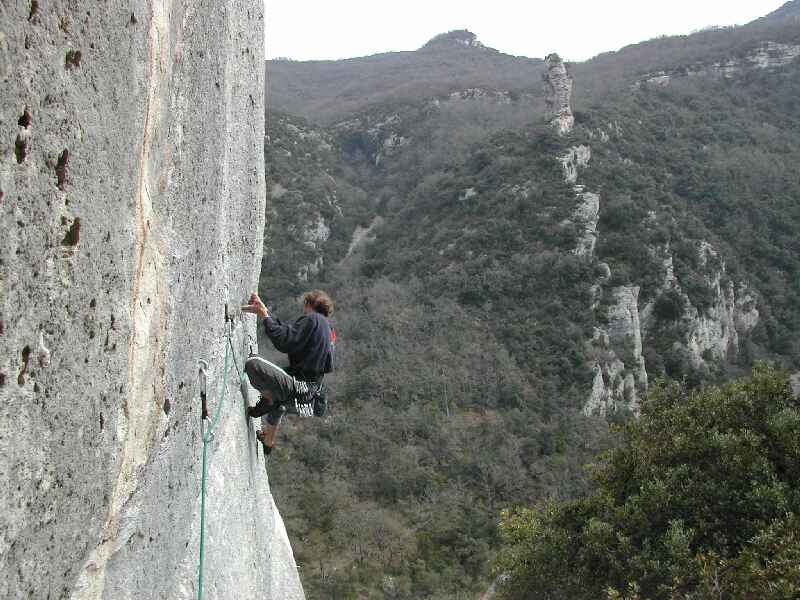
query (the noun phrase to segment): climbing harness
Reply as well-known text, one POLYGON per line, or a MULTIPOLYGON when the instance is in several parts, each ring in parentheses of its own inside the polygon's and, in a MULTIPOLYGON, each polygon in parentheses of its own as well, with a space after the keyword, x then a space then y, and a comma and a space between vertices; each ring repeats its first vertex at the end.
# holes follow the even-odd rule
POLYGON ((326 409, 325 388, 321 382, 309 382, 295 378, 295 391, 292 398, 294 405, 294 412, 301 417, 309 418, 314 416, 321 417, 325 415, 326 409))
MULTIPOLYGON (((221 377, 217 379, 218 399, 217 406, 213 417, 207 426, 205 422, 209 417, 207 402, 208 361, 199 360, 199 382, 201 405, 201 437, 203 446, 202 451, 201 482, 200 531, 200 541, 197 590, 197 599, 202 600, 203 594, 203 572, 205 553, 205 510, 207 467, 207 451, 208 445, 214 438, 214 432, 219 423, 227 390, 227 384, 231 361, 236 368, 243 397, 247 398, 247 378, 245 373, 239 368, 233 344, 233 318, 229 316, 227 303, 225 309, 225 327, 224 342, 225 350, 224 365, 221 377)), ((252 343, 252 335, 248 338, 252 343)))

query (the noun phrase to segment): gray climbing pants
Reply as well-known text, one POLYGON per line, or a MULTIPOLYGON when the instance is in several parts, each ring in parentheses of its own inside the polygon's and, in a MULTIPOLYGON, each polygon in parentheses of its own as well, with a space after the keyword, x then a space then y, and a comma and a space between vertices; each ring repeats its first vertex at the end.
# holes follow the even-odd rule
POLYGON ((250 414, 254 417, 264 417, 271 426, 279 424, 284 414, 294 414, 306 417, 315 416, 323 416, 325 411, 325 404, 321 384, 316 384, 297 379, 278 366, 257 355, 253 355, 248 358, 245 364, 245 371, 253 387, 263 394, 268 393, 271 397, 271 401, 261 398, 250 414))

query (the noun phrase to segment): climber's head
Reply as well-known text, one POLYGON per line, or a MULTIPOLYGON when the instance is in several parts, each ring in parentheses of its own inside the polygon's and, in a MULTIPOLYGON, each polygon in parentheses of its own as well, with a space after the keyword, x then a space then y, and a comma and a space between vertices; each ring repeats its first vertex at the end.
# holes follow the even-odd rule
POLYGON ((330 317, 332 315, 334 308, 333 302, 329 296, 324 292, 319 290, 313 290, 315 291, 306 292, 303 297, 304 305, 304 312, 308 313, 312 311, 319 313, 326 317, 330 317))

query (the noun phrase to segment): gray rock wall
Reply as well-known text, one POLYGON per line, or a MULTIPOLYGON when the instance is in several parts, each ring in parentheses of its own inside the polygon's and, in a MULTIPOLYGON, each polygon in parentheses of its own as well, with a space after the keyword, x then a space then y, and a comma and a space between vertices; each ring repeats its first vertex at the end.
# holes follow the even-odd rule
POLYGON ((571 97, 573 85, 573 80, 566 67, 558 54, 550 54, 545 59, 545 71, 543 78, 545 89, 545 97, 547 112, 547 119, 562 135, 570 132, 574 125, 574 118, 571 108, 571 97))
MULTIPOLYGON (((226 2, 113 0, 99 4, 65 0, 13 1, 0 4, 0 358, 0 592, 2 598, 194 598, 199 537, 200 435, 196 359, 208 358, 213 374, 222 370, 223 303, 239 304, 257 283, 264 221, 263 124, 263 4, 236 0, 226 2)), ((207 515, 206 598, 303 597, 284 529, 273 503, 233 374, 217 435, 210 446, 207 515)), ((242 354, 249 326, 239 320, 234 334, 238 354, 242 354)))

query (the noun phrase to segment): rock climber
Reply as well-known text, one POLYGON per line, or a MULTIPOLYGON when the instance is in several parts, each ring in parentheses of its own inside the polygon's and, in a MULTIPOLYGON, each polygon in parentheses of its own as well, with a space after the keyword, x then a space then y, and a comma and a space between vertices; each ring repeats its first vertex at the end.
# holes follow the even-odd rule
POLYGON ((305 293, 303 297, 303 315, 293 322, 283 323, 272 315, 256 293, 252 293, 246 306, 241 311, 256 314, 263 324, 267 336, 278 351, 288 354, 289 366, 284 369, 257 355, 250 356, 245 363, 245 371, 252 386, 260 392, 260 399, 256 405, 248 408, 248 417, 253 418, 263 417, 261 430, 255 433, 267 455, 273 450, 277 431, 284 414, 297 414, 301 416, 324 416, 327 406, 325 391, 322 383, 324 375, 331 372, 334 366, 335 331, 327 320, 333 314, 333 302, 325 292, 317 290, 305 293))

